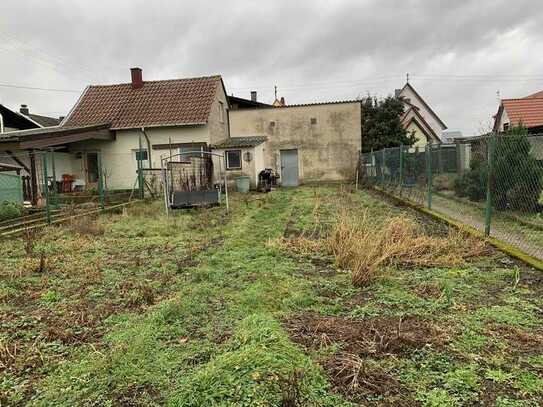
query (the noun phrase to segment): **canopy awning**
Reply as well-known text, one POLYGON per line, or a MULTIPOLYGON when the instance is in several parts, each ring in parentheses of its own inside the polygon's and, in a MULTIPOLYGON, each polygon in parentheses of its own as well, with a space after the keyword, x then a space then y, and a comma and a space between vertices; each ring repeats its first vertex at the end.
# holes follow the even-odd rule
POLYGON ((0 134, 0 147, 9 145, 11 149, 40 149, 62 145, 66 145, 71 143, 89 140, 108 140, 113 141, 115 137, 114 132, 110 131, 110 124, 101 124, 97 125, 76 127, 69 127, 59 126, 17 131, 0 134))

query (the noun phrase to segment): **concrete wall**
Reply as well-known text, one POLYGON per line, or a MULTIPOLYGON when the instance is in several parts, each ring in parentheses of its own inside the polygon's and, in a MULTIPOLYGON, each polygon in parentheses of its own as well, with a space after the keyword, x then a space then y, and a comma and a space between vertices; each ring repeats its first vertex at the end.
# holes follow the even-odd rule
POLYGON ((210 139, 210 144, 218 144, 229 137, 228 114, 228 104, 227 97, 224 91, 222 84, 218 82, 217 86, 216 97, 212 105, 208 123, 210 139), (223 113, 221 117, 220 111, 221 107, 219 102, 223 103, 222 104, 223 113))
POLYGON ((359 102, 330 104, 240 110, 230 111, 231 137, 250 136, 267 136, 268 140, 263 147, 263 158, 262 167, 256 169, 257 172, 266 167, 272 168, 280 173, 280 149, 298 149, 300 182, 327 181, 353 179, 361 145, 361 106, 359 102), (316 119, 316 124, 311 124, 311 118, 316 119))

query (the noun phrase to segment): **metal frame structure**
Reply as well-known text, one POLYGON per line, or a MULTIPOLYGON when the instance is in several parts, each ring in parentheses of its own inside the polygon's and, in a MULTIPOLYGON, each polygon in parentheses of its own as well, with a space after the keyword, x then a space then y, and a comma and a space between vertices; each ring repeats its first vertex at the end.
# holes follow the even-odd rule
MULTIPOLYGON (((207 151, 199 151, 197 152, 190 152, 180 153, 172 155, 171 153, 165 157, 161 156, 161 168, 166 214, 173 208, 173 187, 170 191, 170 185, 171 180, 168 179, 168 163, 171 162, 176 163, 179 161, 173 161, 174 158, 191 157, 195 154, 210 157, 208 158, 218 157, 219 161, 220 173, 219 179, 223 179, 224 183, 225 195, 226 211, 229 212, 229 202, 228 189, 227 174, 223 163, 224 157, 220 154, 207 151)), ((218 195, 218 201, 220 206, 222 189, 219 183, 219 188, 217 189, 218 195)))

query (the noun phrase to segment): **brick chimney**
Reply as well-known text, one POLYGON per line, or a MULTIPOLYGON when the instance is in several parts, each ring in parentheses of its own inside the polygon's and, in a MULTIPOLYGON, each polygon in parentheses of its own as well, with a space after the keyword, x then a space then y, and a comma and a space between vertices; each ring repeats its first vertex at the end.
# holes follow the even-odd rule
POLYGON ((257 102, 257 91, 251 91, 251 101, 253 102, 257 102))
POLYGON ((138 67, 134 67, 130 69, 131 71, 131 77, 132 89, 138 89, 142 87, 143 87, 142 70, 142 69, 138 67))
POLYGON ((21 113, 25 115, 28 115, 29 113, 29 109, 27 105, 25 104, 21 104, 20 110, 20 114, 21 113))

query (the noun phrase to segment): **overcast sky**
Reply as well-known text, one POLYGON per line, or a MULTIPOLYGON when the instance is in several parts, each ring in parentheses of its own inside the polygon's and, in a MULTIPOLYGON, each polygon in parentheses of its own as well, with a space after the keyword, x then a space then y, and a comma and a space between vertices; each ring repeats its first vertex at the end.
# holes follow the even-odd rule
POLYGON ((288 103, 349 99, 369 94, 384 97, 404 85, 407 72, 411 83, 449 127, 471 135, 488 128, 492 114, 497 110, 498 90, 502 98, 521 97, 543 89, 543 6, 539 0, 409 0, 305 1, 253 0, 239 1, 41 0, 0 0, 0 103, 16 109, 22 103, 28 104, 33 113, 55 116, 66 115, 86 85, 129 82, 129 67, 141 66, 145 80, 175 78, 221 74, 229 94, 248 98, 250 90, 257 90, 261 101, 272 103, 274 84, 288 103), (52 91, 6 87, 2 85, 57 89, 52 91))

